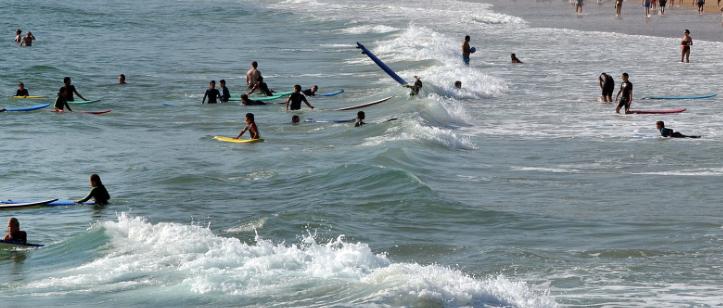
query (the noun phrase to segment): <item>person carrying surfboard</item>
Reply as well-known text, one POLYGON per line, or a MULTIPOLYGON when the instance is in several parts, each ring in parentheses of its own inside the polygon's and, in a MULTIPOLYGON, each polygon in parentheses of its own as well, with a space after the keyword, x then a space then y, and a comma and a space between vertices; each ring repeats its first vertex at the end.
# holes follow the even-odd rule
POLYGON ((247 86, 249 89, 253 88, 255 84, 259 81, 259 77, 261 77, 261 73, 258 69, 258 63, 254 60, 251 64, 251 68, 247 71, 246 76, 246 82, 247 86))
POLYGON ((65 85, 59 89, 58 93, 58 97, 54 107, 56 112, 63 111, 65 107, 72 112, 72 110, 68 103, 74 101, 74 94, 81 98, 81 99, 86 100, 77 90, 74 86, 70 77, 65 77, 63 81, 65 85))
POLYGON ((673 129, 665 128, 665 123, 662 121, 657 121, 656 124, 657 129, 659 130, 662 137, 679 138, 699 138, 702 136, 691 136, 685 135, 679 132, 674 131, 673 129))
POLYGON ((235 139, 238 139, 248 131, 251 136, 251 139, 256 140, 256 139, 260 139, 260 135, 256 124, 254 118, 254 114, 252 113, 247 113, 245 117, 245 120, 246 126, 235 139))
POLYGON ((76 203, 82 203, 86 202, 92 198, 97 205, 107 205, 111 197, 110 196, 107 190, 103 184, 100 177, 96 174, 92 174, 90 177, 90 182, 91 190, 88 195, 84 198, 76 201, 76 203))
POLYGON ((310 104, 305 96, 301 92, 301 85, 293 85, 293 93, 290 95, 285 103, 285 111, 294 110, 300 110, 302 102, 306 104, 309 108, 314 109, 314 107, 310 104))
POLYGON ((29 96, 29 91, 25 88, 24 83, 20 82, 18 85, 18 89, 15 96, 21 96, 25 97, 29 96))
POLYGON ((27 235, 25 231, 21 231, 19 222, 17 218, 13 217, 9 219, 7 232, 3 239, 4 241, 19 244, 27 244, 27 235))
POLYGON ((469 65, 470 61, 470 56, 473 52, 470 46, 470 41, 471 39, 469 35, 465 35, 464 41, 462 45, 462 50, 463 60, 466 65, 469 65))
POLYGON ((630 107, 632 102, 633 92, 633 84, 629 80, 629 76, 626 72, 621 75, 622 81, 621 87, 616 96, 616 101, 620 97, 619 103, 616 108, 616 113, 620 113, 620 109, 625 106, 625 114, 629 113, 630 107))

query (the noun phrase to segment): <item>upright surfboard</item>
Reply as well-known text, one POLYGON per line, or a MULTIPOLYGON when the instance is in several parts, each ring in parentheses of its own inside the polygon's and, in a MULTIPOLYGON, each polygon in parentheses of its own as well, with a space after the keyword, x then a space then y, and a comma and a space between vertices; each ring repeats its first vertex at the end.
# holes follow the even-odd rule
POLYGON ((716 97, 717 95, 716 93, 713 93, 709 94, 701 95, 679 96, 653 96, 641 98, 644 100, 687 100, 704 99, 716 97))
POLYGON ((46 108, 51 104, 37 104, 39 105, 35 105, 27 107, 8 108, 4 111, 9 112, 24 112, 33 111, 46 108))
POLYGON ((627 113, 634 114, 668 114, 681 113, 687 110, 688 109, 682 108, 677 108, 673 109, 669 109, 649 110, 629 110, 629 112, 627 113))
POLYGON ((367 55, 371 60, 375 63, 392 78, 400 84, 403 85, 409 84, 393 70, 370 51, 363 45, 357 41, 357 48, 361 49, 363 54, 367 55))
POLYGON ((212 138, 218 141, 232 143, 253 143, 262 142, 265 140, 263 139, 238 139, 230 137, 222 136, 215 136, 212 138))
POLYGON ((383 103, 394 97, 392 96, 384 98, 383 99, 368 103, 357 105, 347 107, 336 109, 333 110, 335 111, 345 111, 359 109, 372 106, 383 103))

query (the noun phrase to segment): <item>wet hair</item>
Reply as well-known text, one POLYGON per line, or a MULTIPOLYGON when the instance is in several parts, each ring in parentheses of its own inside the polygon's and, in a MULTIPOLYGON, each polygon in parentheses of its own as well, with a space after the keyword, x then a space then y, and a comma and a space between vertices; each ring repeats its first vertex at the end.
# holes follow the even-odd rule
POLYGON ((623 73, 622 76, 626 78, 630 77, 629 76, 628 73, 623 73))
POLYGON ((690 34, 690 32, 687 28, 684 32, 686 34, 690 34))
POLYGON ((300 117, 297 115, 293 115, 292 118, 292 123, 296 123, 300 122, 300 117))
POLYGON ((212 80, 208 83, 210 84, 214 84, 217 82, 214 80, 212 80))
POLYGON ((123 79, 127 78, 126 77, 124 74, 120 74, 119 77, 121 77, 123 79))
POLYGON ((255 61, 252 62, 252 67, 255 68, 259 67, 258 66, 258 63, 255 61))
POLYGON ((359 111, 357 114, 357 118, 361 120, 365 119, 365 112, 363 111, 359 111))
POLYGON ((219 83, 224 84, 227 82, 223 79, 222 78, 219 82, 219 83))
POLYGON ((461 88, 462 84, 462 82, 460 81, 455 81, 454 86, 457 88, 461 88))
POLYGON ((301 90, 301 86, 297 84, 298 85, 294 85, 293 87, 295 91, 299 91, 301 90))
POLYGON ((17 29, 16 32, 17 35, 19 35, 23 32, 22 31, 21 29, 17 29))
POLYGON ((252 122, 255 121, 254 118, 254 114, 252 113, 248 113, 245 115, 246 119, 248 119, 252 121, 252 122))
POLYGON ((19 86, 23 86, 24 88, 24 83, 23 82, 19 82, 18 85, 19 86))
POLYGON ((12 216, 9 220, 8 226, 10 227, 11 231, 16 231, 20 230, 20 224, 17 218, 13 217, 12 216))
POLYGON ((65 83, 69 83, 71 82, 71 78, 69 77, 64 77, 63 82, 65 83))
POLYGON ((465 41, 468 41, 472 38, 468 35, 465 36, 465 41))
POLYGON ((90 180, 94 185, 95 186, 99 186, 103 185, 103 184, 99 175, 97 174, 93 174, 90 176, 90 180))
POLYGON ((314 85, 313 84, 312 89, 318 89, 318 85, 314 85))
POLYGON ((656 124, 656 126, 661 126, 659 127, 663 128, 665 127, 665 123, 662 121, 657 121, 656 124))

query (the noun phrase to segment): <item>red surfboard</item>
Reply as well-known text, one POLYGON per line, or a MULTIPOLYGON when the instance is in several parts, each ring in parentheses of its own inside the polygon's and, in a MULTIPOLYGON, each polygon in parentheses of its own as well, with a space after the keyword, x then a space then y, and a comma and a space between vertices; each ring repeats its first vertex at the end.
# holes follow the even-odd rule
POLYGON ((686 111, 688 109, 682 108, 677 108, 673 109, 666 109, 652 110, 654 109, 648 110, 629 110, 629 112, 627 113, 634 114, 664 114, 681 113, 686 111))

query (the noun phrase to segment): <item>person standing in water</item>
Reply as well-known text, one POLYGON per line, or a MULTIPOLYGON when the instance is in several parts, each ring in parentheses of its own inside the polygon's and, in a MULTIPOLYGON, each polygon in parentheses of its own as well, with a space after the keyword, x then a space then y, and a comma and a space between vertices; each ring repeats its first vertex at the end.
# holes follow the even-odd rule
POLYGON ((412 86, 408 84, 403 86, 411 89, 409 96, 417 96, 422 88, 423 86, 423 84, 421 80, 418 76, 414 76, 415 80, 415 82, 412 86))
POLYGON ((124 74, 120 74, 118 77, 118 84, 121 85, 125 85, 126 83, 126 76, 124 74))
POLYGON ((272 96, 273 92, 264 81, 264 78, 261 76, 259 76, 256 83, 252 86, 250 91, 247 94, 249 95, 253 93, 258 90, 258 91, 264 95, 268 96, 272 96))
POLYGON ((285 106, 286 111, 292 110, 300 110, 302 102, 306 104, 309 108, 314 109, 314 107, 310 104, 305 96, 301 92, 301 85, 293 85, 293 92, 286 101, 285 106))
POLYGON ((76 203, 83 203, 88 201, 92 198, 96 205, 107 205, 111 197, 110 196, 107 190, 103 184, 100 177, 96 174, 92 174, 90 177, 90 182, 91 190, 88 195, 84 198, 76 201, 76 203))
POLYGON ((464 41, 462 45, 462 50, 463 60, 466 65, 469 65, 470 61, 470 56, 472 52, 470 45, 470 42, 471 38, 469 35, 465 36, 464 41))
POLYGON ((663 16, 665 15, 665 11, 667 3, 667 0, 659 0, 659 13, 662 17, 663 16))
POLYGON ((698 13, 702 16, 704 12, 705 0, 697 0, 698 13))
POLYGON ((21 29, 17 29, 16 31, 16 35, 14 40, 16 44, 20 44, 22 41, 22 31, 21 29))
POLYGON ((615 84, 614 83, 614 79, 609 75, 603 72, 599 77, 599 85, 602 91, 601 99, 606 103, 612 103, 612 95, 614 91, 615 84))
POLYGON ((511 56, 511 63, 514 64, 523 64, 523 62, 518 58, 517 57, 515 53, 512 53, 511 56))
POLYGON ((229 89, 226 87, 226 83, 224 79, 221 79, 220 82, 221 94, 220 101, 224 103, 225 103, 229 101, 231 96, 229 89))
POLYGON ((69 111, 72 111, 68 103, 74 101, 74 94, 82 99, 87 101, 77 90, 74 86, 70 77, 64 77, 64 86, 59 89, 58 93, 58 97, 54 107, 56 112, 63 111, 66 106, 69 111))
POLYGON ((18 88, 15 96, 22 96, 24 97, 29 96, 29 91, 24 87, 24 83, 20 82, 18 85, 18 88))
POLYGON ((28 32, 26 36, 23 38, 22 39, 21 46, 27 47, 31 47, 32 46, 32 42, 36 39, 35 38, 32 33, 33 32, 28 32))
POLYGON ((216 89, 216 84, 215 80, 213 80, 209 82, 209 84, 208 88, 206 91, 202 100, 202 104, 206 103, 206 98, 208 98, 208 104, 216 104, 217 100, 220 96, 220 92, 216 89))
POLYGON ((8 222, 8 227, 7 232, 2 241, 18 244, 27 244, 27 236, 26 232, 20 230, 20 226, 19 222, 16 217, 11 217, 8 222))
POLYGON ((691 50, 691 46, 693 45, 693 40, 688 29, 684 30, 684 35, 681 41, 681 58, 680 63, 684 63, 682 62, 689 63, 689 58, 691 50))
POLYGON ((357 117, 355 123, 355 127, 360 127, 366 124, 364 121, 365 119, 365 113, 364 111, 360 111, 357 113, 357 117))
POLYGON ((576 0, 575 8, 577 16, 578 15, 582 15, 583 11, 583 0, 576 0))
POLYGON ((621 16, 621 12, 622 8, 623 0, 616 0, 615 5, 616 13, 616 17, 620 17, 621 16))
POLYGON ((258 69, 258 63, 254 60, 251 64, 251 68, 247 71, 246 76, 246 83, 248 88, 250 89, 254 87, 257 83, 258 82, 260 77, 261 77, 261 73, 258 69))
POLYGON ((633 84, 629 80, 629 76, 626 72, 621 75, 622 81, 621 87, 615 98, 617 101, 620 96, 620 99, 618 105, 616 108, 616 113, 620 113, 620 109, 625 106, 625 114, 629 113, 629 110, 632 102, 633 92, 633 84))

